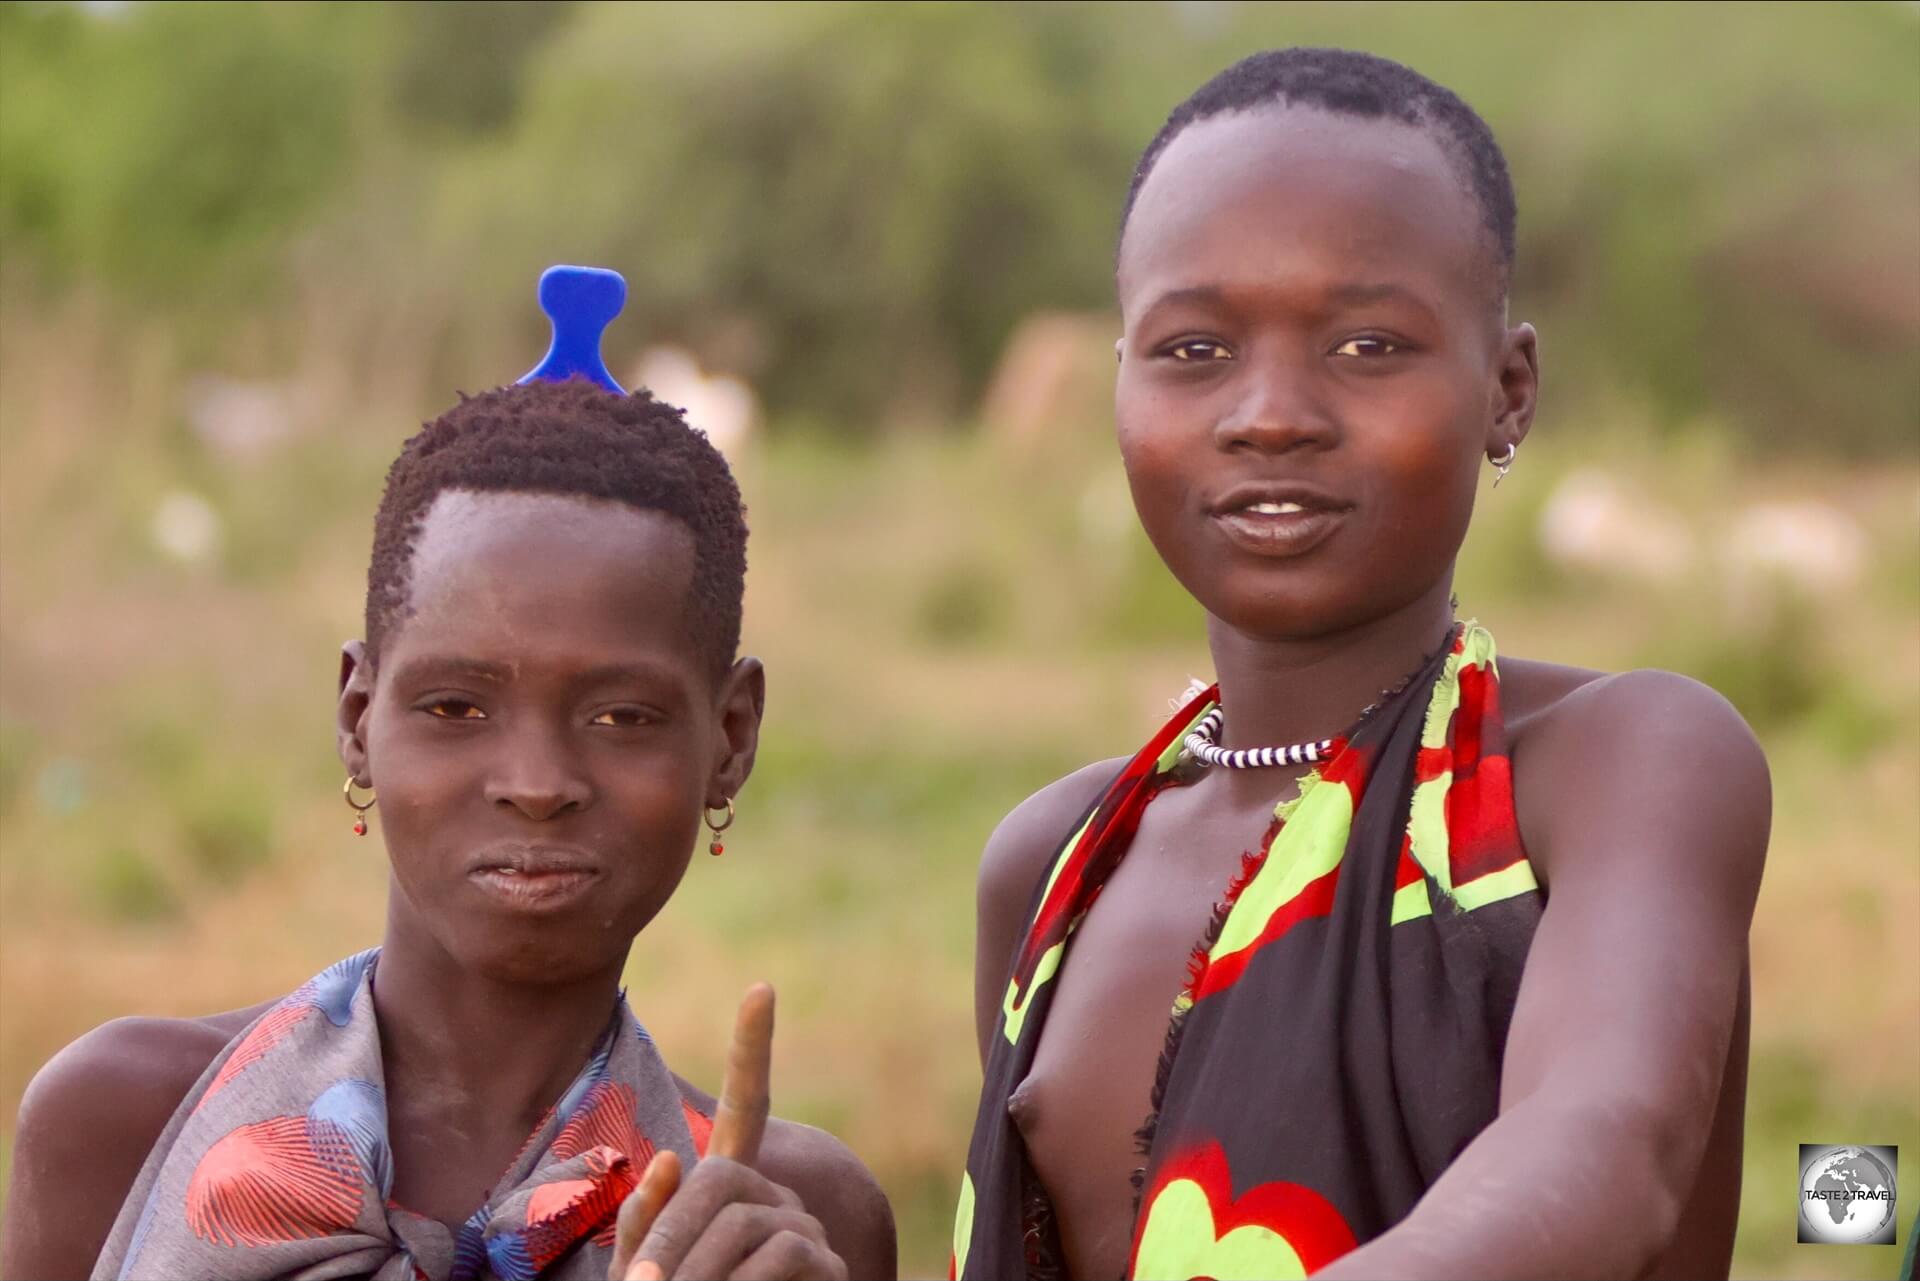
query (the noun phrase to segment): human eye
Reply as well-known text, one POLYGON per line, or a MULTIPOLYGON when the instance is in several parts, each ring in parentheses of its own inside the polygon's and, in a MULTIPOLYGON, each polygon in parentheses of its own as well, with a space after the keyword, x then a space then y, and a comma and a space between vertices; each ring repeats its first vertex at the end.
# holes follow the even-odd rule
POLYGON ((1331 354, 1344 357, 1371 358, 1401 354, 1409 350, 1408 345, 1398 339, 1380 334, 1363 334, 1346 339, 1335 347, 1331 354))
POLYGON ((659 716, 648 708, 633 706, 618 706, 602 710, 593 715, 589 721, 591 725, 607 726, 619 728, 638 728, 657 723, 659 716))
POLYGON ((447 696, 435 696, 424 700, 418 705, 418 709, 437 719, 453 721, 469 721, 486 720, 486 715, 477 705, 463 698, 447 696))
POLYGON ((1177 361, 1185 363, 1201 363, 1233 359, 1232 351, 1224 344, 1210 338, 1188 338, 1166 345, 1161 349, 1163 354, 1177 361))

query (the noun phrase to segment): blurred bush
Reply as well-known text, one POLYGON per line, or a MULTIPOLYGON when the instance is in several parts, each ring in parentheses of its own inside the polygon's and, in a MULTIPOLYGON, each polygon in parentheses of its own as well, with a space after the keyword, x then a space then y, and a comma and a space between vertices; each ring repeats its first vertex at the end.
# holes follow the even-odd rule
POLYGON ((352 55, 336 17, 266 6, 143 5, 120 16, 99 17, 66 5, 0 6, 0 227, 14 259, 24 254, 57 280, 88 274, 149 300, 180 291, 238 304, 257 254, 279 247, 343 187, 354 152, 352 55))
POLYGON ((905 421, 948 421, 975 402, 1012 323, 1032 309, 1106 303, 1118 204, 1133 160, 1171 104, 1236 55, 1285 42, 1358 45, 1409 61, 1477 103, 1504 140, 1520 190, 1522 241, 1516 311, 1541 322, 1555 395, 1637 395, 1668 425, 1716 406, 1751 444, 1832 454, 1910 451, 1920 394, 1910 354, 1920 335, 1919 17, 1910 5, 1538 7, 1484 13, 1463 5, 1333 6, 1022 4, 404 5, 131 4, 0 7, 0 219, 9 288, 98 281, 215 362, 271 364, 279 351, 340 336, 420 367, 423 388, 491 383, 540 339, 527 284, 546 262, 574 258, 618 265, 634 286, 617 344, 670 339, 755 382, 777 420, 812 413, 859 433, 905 421))

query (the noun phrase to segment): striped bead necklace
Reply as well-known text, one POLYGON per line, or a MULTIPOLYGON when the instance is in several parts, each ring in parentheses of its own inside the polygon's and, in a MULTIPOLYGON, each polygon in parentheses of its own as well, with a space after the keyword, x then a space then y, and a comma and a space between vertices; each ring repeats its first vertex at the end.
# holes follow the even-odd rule
MULTIPOLYGON (((1420 665, 1389 688, 1382 690, 1379 698, 1361 712, 1345 735, 1281 747, 1267 747, 1229 750, 1218 746, 1217 739, 1224 722, 1224 708, 1216 705, 1184 738, 1185 752, 1204 765, 1236 769, 1271 767, 1285 765, 1317 764, 1333 755, 1336 748, 1385 703, 1403 691, 1411 682, 1441 651, 1436 651, 1422 659, 1420 665)), ((1450 647, 1459 631, 1459 624, 1450 624, 1442 649, 1450 647)))
POLYGON ((1219 747, 1216 740, 1224 720, 1223 708, 1216 706, 1185 737, 1184 746, 1191 755, 1206 765, 1236 769, 1317 763, 1332 753, 1335 743, 1332 738, 1282 747, 1267 747, 1231 750, 1219 747))

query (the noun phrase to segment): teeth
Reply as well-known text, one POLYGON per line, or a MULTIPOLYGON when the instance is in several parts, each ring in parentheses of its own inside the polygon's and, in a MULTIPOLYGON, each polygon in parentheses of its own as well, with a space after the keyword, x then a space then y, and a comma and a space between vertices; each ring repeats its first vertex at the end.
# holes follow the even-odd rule
POLYGON ((1300 504, 1288 501, 1279 503, 1263 502, 1254 504, 1247 508, 1251 513, 1266 515, 1279 515, 1299 513, 1305 510, 1300 504))

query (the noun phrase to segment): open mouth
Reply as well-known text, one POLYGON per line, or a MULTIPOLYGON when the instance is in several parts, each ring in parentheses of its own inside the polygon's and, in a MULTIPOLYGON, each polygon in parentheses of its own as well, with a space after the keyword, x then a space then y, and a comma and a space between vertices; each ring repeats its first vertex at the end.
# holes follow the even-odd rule
POLYGON ((1242 486, 1209 507, 1209 514, 1232 544, 1256 555, 1276 557, 1299 556, 1317 547, 1336 531, 1353 507, 1321 492, 1302 487, 1242 486))

